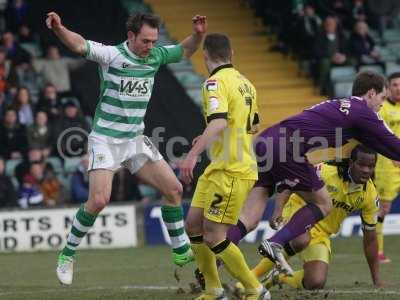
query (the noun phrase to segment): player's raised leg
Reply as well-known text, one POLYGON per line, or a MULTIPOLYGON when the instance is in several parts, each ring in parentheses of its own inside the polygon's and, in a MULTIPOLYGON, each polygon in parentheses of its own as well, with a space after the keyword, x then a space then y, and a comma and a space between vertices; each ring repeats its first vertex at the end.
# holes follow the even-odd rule
POLYGON ((69 285, 72 283, 73 277, 73 266, 76 249, 79 245, 81 241, 93 225, 98 214, 108 203, 111 195, 112 181, 114 172, 109 170, 101 169, 89 171, 89 197, 87 202, 79 208, 73 220, 72 227, 67 237, 67 241, 66 245, 58 257, 57 274, 58 279, 62 284, 69 285))
POLYGON ((136 174, 140 179, 154 187, 161 192, 163 196, 162 215, 163 221, 167 228, 171 240, 173 255, 173 259, 175 264, 182 266, 189 262, 193 261, 193 255, 190 247, 189 240, 184 228, 183 211, 181 205, 183 187, 176 177, 169 165, 163 159, 156 161, 147 161, 143 166, 136 174))

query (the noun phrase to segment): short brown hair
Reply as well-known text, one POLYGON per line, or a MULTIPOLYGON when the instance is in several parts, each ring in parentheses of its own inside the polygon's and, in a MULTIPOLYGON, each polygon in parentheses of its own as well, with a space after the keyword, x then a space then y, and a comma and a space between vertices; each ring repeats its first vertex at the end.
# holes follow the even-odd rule
POLYGON ((230 61, 232 55, 231 44, 229 39, 227 35, 220 33, 212 33, 206 35, 203 45, 203 49, 207 51, 208 54, 213 61, 230 61))
POLYGON ((126 23, 126 27, 127 31, 131 31, 132 32, 136 35, 139 33, 143 25, 145 24, 153 28, 159 29, 159 27, 161 22, 159 17, 155 15, 147 13, 135 13, 137 14, 130 15, 128 18, 126 23))
POLYGON ((383 90, 385 86, 385 78, 381 75, 375 72, 371 71, 366 71, 359 73, 356 77, 353 84, 352 93, 353 96, 361 96, 366 94, 369 90, 374 89, 377 93, 381 93, 383 90))
POLYGON ((391 80, 395 79, 400 78, 400 72, 395 72, 391 74, 390 75, 388 78, 388 79, 389 84, 391 80))

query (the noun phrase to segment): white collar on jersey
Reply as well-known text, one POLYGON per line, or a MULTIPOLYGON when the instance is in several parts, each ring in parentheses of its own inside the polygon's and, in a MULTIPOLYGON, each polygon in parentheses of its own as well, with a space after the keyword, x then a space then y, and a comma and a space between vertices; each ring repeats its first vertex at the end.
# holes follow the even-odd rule
POLYGON ((128 46, 128 41, 126 40, 123 44, 125 49, 130 56, 135 59, 141 59, 141 58, 131 51, 128 46))

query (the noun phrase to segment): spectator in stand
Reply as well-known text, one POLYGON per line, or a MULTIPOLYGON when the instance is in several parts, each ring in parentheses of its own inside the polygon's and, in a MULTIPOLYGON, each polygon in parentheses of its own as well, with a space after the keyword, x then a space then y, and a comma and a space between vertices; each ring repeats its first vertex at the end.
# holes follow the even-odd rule
MULTIPOLYGON (((78 103, 72 100, 68 100, 64 105, 64 109, 63 113, 59 119, 55 124, 55 136, 58 137, 64 132, 68 129, 74 128, 77 130, 70 131, 69 134, 81 134, 83 131, 87 137, 89 131, 89 127, 78 106, 78 103)), ((87 140, 79 139, 75 138, 71 139, 71 143, 62 144, 62 151, 65 156, 72 157, 78 155, 82 155, 82 150, 86 148, 86 144, 87 140)), ((64 139, 68 140, 67 134, 64 139)))
POLYGON ((5 111, 8 106, 9 108, 9 103, 8 105, 7 100, 5 93, 4 92, 0 92, 0 119, 3 119, 3 116, 5 111))
POLYGON ((17 117, 17 113, 13 108, 8 108, 5 113, 4 119, 0 127, 0 154, 7 159, 18 159, 22 158, 25 153, 27 149, 27 145, 26 128, 18 122, 17 117))
POLYGON ((18 205, 17 202, 17 195, 15 189, 11 180, 6 174, 5 176, 5 161, 3 157, 0 157, 0 208, 9 207, 14 207, 18 205))
POLYGON ((37 109, 46 112, 48 116, 50 122, 51 122, 57 119, 61 116, 62 111, 62 107, 59 97, 58 99, 57 91, 54 85, 49 83, 47 84, 46 84, 43 90, 42 94, 37 105, 37 109))
POLYGON ((332 16, 328 16, 324 21, 324 29, 314 42, 314 56, 317 60, 318 74, 315 78, 318 78, 321 89, 321 93, 325 94, 329 92, 330 85, 329 82, 329 74, 331 66, 344 65, 348 63, 347 50, 347 42, 342 32, 338 30, 337 19, 332 16))
POLYGON ((351 36, 350 41, 350 49, 351 53, 357 61, 357 65, 380 64, 384 69, 384 64, 381 59, 379 53, 376 48, 374 39, 370 36, 368 26, 366 22, 362 21, 357 21, 354 27, 354 31, 351 36))
POLYGON ((82 59, 71 58, 65 57, 61 57, 59 50, 56 46, 49 46, 47 50, 47 55, 45 59, 38 59, 34 60, 34 66, 37 72, 41 74, 45 82, 53 84, 56 88, 58 92, 63 93, 69 92, 71 88, 70 76, 69 71, 76 69, 83 65, 85 61, 82 59))
POLYGON ((89 183, 88 170, 87 172, 89 162, 88 155, 84 155, 81 159, 80 163, 77 168, 77 169, 73 174, 71 178, 71 199, 72 203, 80 204, 86 202, 88 198, 89 190, 89 183))
POLYGON ((332 10, 332 14, 336 16, 338 19, 339 26, 343 25, 346 28, 351 28, 351 8, 346 0, 335 0, 331 1, 332 10))
POLYGON ((353 24, 354 24, 358 21, 362 21, 367 22, 368 17, 367 13, 367 9, 364 1, 362 0, 353 0, 352 14, 353 24))
POLYGON ((3 34, 2 38, 2 42, 3 48, 4 46, 7 51, 7 59, 8 59, 12 61, 13 65, 17 66, 24 63, 29 63, 31 60, 31 55, 19 45, 20 44, 15 41, 14 33, 8 31, 3 34))
POLYGON ((26 208, 35 206, 39 206, 43 205, 43 194, 40 187, 40 184, 43 177, 43 164, 39 162, 32 162, 29 167, 29 172, 24 176, 22 184, 19 191, 19 196, 18 203, 21 208, 26 208))
POLYGON ((37 111, 35 118, 35 123, 29 127, 28 126, 27 135, 29 148, 41 149, 44 158, 48 157, 50 155, 52 147, 55 143, 53 140, 53 136, 51 132, 51 128, 48 124, 48 118, 46 112, 42 111, 37 111))
POLYGON ((24 158, 22 162, 17 165, 15 169, 15 176, 20 186, 21 185, 22 185, 24 177, 29 171, 30 165, 33 163, 38 163, 45 164, 45 160, 42 153, 41 149, 40 149, 33 148, 29 149, 27 154, 24 158))
POLYGON ((7 53, 6 49, 4 47, 0 47, 0 91, 1 93, 5 93, 9 83, 15 84, 17 81, 15 70, 10 61, 6 59, 7 53))
POLYGON ((4 107, 6 108, 10 107, 16 97, 18 89, 16 85, 12 84, 9 83, 11 82, 6 82, 8 83, 7 85, 8 87, 5 93, 4 92, 6 106, 4 107))
POLYGON ((372 22, 374 26, 378 31, 381 41, 380 41, 382 45, 386 45, 386 42, 384 38, 384 33, 390 20, 391 20, 398 16, 400 9, 400 1, 396 0, 368 0, 368 6, 369 10, 372 14, 372 22))
POLYGON ((34 119, 34 115, 32 106, 30 101, 30 97, 29 90, 25 87, 20 87, 18 90, 17 94, 12 106, 16 110, 20 124, 27 126, 33 124, 34 119))
POLYGON ((23 0, 11 0, 13 1, 9 1, 9 4, 5 11, 6 27, 13 32, 17 32, 18 29, 20 25, 26 22, 28 14, 28 7, 27 3, 23 0))
POLYGON ((146 197, 143 197, 139 189, 137 180, 136 180, 135 176, 130 173, 128 169, 124 168, 120 168, 114 175, 113 179, 113 183, 110 201, 114 202, 131 201, 135 201, 140 202, 144 204, 149 203, 150 199, 146 197))
POLYGON ((39 95, 41 84, 41 79, 40 77, 34 69, 31 63, 27 63, 23 63, 16 67, 16 69, 18 85, 26 87, 29 91, 30 97, 32 103, 36 104, 39 95))
POLYGON ((43 202, 45 206, 54 206, 60 204, 62 201, 62 186, 55 173, 53 168, 51 164, 47 164, 45 168, 43 178, 40 183, 40 188, 43 195, 43 202))
POLYGON ((38 36, 34 33, 33 32, 30 27, 26 24, 21 24, 19 28, 18 29, 18 39, 19 43, 23 44, 24 43, 35 43, 39 44, 39 40, 38 36))
POLYGON ((305 45, 313 45, 320 31, 321 26, 322 22, 319 16, 315 12, 314 6, 307 4, 304 8, 304 13, 299 19, 299 21, 296 27, 298 31, 298 40, 297 51, 296 51, 299 55, 301 59, 305 59, 307 60, 312 58, 312 48, 308 47, 305 47, 305 45))

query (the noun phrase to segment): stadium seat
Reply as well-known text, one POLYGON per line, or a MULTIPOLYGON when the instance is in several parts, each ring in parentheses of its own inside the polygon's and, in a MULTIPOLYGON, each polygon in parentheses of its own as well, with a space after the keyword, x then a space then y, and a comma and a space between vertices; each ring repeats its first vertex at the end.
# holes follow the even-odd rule
POLYGON ((9 176, 15 176, 15 169, 18 164, 22 162, 22 159, 10 159, 6 161, 5 172, 6 175, 9 176))
POLYGON ((397 53, 392 51, 392 49, 387 47, 379 47, 378 45, 377 50, 379 53, 382 60, 386 62, 395 62, 397 59, 397 53))
POLYGON ((351 95, 352 83, 353 82, 336 82, 334 85, 334 96, 337 97, 344 97, 349 96, 351 95))
POLYGON ((60 159, 60 158, 52 156, 47 158, 47 162, 51 164, 56 174, 60 174, 61 173, 63 169, 61 160, 60 159))
POLYGON ((356 75, 356 71, 354 67, 352 66, 338 66, 336 67, 332 67, 330 71, 330 80, 335 83, 336 82, 352 81, 356 75))
POLYGON ((365 71, 371 71, 384 75, 384 71, 382 67, 378 65, 362 65, 364 66, 360 66, 359 70, 360 72, 365 71))
POLYGON ((396 72, 400 72, 400 64, 398 64, 391 62, 387 62, 386 65, 386 76, 388 76, 393 73, 396 72))
POLYGON ((66 158, 64 162, 64 170, 66 174, 71 173, 75 171, 81 160, 81 158, 79 157, 73 157, 69 158, 66 158))
POLYGON ((384 35, 384 39, 388 42, 400 42, 400 34, 399 30, 385 30, 384 35))

